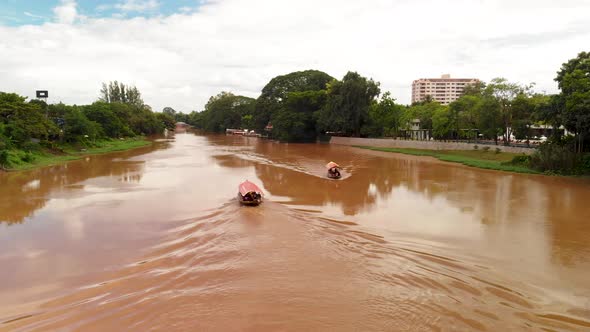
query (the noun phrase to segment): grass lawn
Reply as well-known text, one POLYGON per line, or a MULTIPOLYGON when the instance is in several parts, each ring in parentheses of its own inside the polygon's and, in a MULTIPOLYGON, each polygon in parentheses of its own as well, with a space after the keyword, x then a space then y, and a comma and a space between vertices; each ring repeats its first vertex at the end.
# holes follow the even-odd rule
POLYGON ((391 152, 419 156, 427 156, 434 157, 442 161, 453 162, 462 164, 473 167, 496 170, 522 173, 539 174, 541 173, 527 167, 515 165, 505 164, 521 154, 503 152, 497 152, 490 150, 428 150, 400 148, 388 148, 360 146, 355 147, 377 151, 391 152))
POLYGON ((152 143, 142 138, 129 138, 121 140, 102 140, 92 143, 92 147, 89 147, 84 150, 71 145, 60 145, 60 152, 52 151, 48 149, 41 149, 28 152, 21 150, 8 150, 8 165, 5 170, 11 171, 26 170, 46 166, 64 163, 72 160, 76 160, 88 155, 100 154, 119 151, 124 151, 148 145, 152 143))

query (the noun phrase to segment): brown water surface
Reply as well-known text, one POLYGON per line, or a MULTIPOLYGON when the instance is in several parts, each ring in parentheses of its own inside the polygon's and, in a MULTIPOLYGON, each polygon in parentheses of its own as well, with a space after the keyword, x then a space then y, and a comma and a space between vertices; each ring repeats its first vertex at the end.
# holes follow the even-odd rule
POLYGON ((138 330, 300 331, 305 330, 368 331, 408 330, 413 331, 589 331, 590 327, 590 185, 588 180, 491 172, 428 159, 320 144, 282 144, 250 138, 223 136, 201 136, 188 133, 169 141, 156 141, 152 146, 115 154, 97 156, 36 171, 0 174, 0 331, 81 330, 85 331, 138 330), (238 184, 247 178, 265 190, 265 201, 260 207, 240 207, 234 199, 238 184), (327 180, 323 165, 332 160, 344 167, 342 180, 327 180))

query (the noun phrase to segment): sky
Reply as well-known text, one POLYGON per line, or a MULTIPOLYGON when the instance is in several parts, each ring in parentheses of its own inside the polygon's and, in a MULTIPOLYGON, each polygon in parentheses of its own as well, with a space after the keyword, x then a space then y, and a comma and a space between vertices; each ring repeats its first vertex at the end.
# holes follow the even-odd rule
POLYGON ((410 103, 412 80, 439 76, 446 73, 458 78, 477 78, 486 81, 498 76, 524 84, 534 82, 536 91, 550 93, 558 92, 554 79, 561 64, 590 48, 590 0, 284 0, 123 0, 94 1, 88 0, 1 0, 0 5, 0 91, 33 97, 36 89, 49 90, 49 103, 88 104, 97 99, 102 82, 117 80, 138 87, 145 101, 157 112, 168 106, 182 112, 201 111, 210 96, 225 91, 256 98, 266 83, 275 76, 306 69, 318 69, 340 79, 349 71, 356 71, 381 83, 382 92, 388 91, 401 103, 410 103))

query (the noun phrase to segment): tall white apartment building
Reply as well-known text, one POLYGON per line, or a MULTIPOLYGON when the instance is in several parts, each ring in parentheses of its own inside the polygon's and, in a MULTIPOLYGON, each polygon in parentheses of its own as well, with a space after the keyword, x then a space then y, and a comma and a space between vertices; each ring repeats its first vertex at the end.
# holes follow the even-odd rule
POLYGON ((411 99, 412 103, 423 101, 428 95, 441 104, 446 105, 458 99, 463 93, 465 86, 472 84, 476 84, 480 80, 473 78, 451 78, 449 74, 441 75, 441 78, 425 78, 414 80, 412 84, 412 97, 411 99))

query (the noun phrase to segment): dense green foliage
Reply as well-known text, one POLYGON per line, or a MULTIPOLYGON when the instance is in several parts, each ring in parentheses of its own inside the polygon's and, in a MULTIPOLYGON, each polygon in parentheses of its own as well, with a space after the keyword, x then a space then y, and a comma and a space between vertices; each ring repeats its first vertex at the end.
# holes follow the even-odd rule
MULTIPOLYGON (((437 122, 437 125, 442 125, 440 117, 444 111, 442 111, 448 107, 442 105, 435 101, 427 100, 427 101, 416 103, 405 109, 405 111, 402 116, 402 122, 408 129, 408 124, 415 119, 419 120, 420 124, 420 129, 429 130, 433 130, 433 118, 435 113, 439 114, 439 122, 437 122)), ((437 128, 437 131, 441 131, 442 128, 437 128)))
POLYGON ((202 128, 208 131, 215 132, 223 132, 229 128, 238 128, 242 127, 242 118, 253 113, 255 99, 242 96, 234 95, 228 92, 222 92, 217 95, 210 98, 208 102, 205 106, 205 110, 200 115, 202 119, 202 128))
POLYGON ((538 152, 530 158, 519 158, 512 167, 531 167, 540 171, 551 171, 565 173, 589 173, 583 170, 588 157, 583 154, 590 149, 590 126, 590 53, 583 52, 576 58, 564 63, 556 79, 562 92, 555 95, 536 94, 532 91, 534 84, 522 84, 511 82, 503 78, 495 78, 487 83, 481 82, 465 87, 463 95, 448 106, 442 105, 431 98, 406 106, 397 104, 388 91, 380 96, 379 83, 350 71, 340 80, 333 79, 330 75, 316 70, 300 71, 274 77, 262 90, 261 94, 252 105, 250 99, 242 110, 236 110, 231 99, 240 97, 225 92, 211 98, 204 111, 183 115, 175 115, 176 120, 182 119, 198 128, 219 132, 226 128, 248 128, 280 140, 295 142, 314 141, 326 134, 367 137, 415 138, 444 140, 491 141, 508 145, 517 140, 522 144, 531 145, 532 136, 540 136, 539 125, 549 125, 552 129, 540 131, 551 137, 541 145, 538 152), (568 144, 563 142, 564 129, 575 136, 568 144))
POLYGON ((137 88, 114 82, 108 85, 103 84, 102 99, 90 105, 79 106, 75 105, 66 105, 62 103, 49 105, 39 100, 26 101, 26 98, 13 93, 0 92, 0 167, 6 168, 19 163, 15 156, 19 156, 23 161, 28 162, 35 156, 31 153, 46 150, 61 153, 60 148, 66 145, 74 145, 85 148, 94 146, 101 140, 154 134, 162 132, 165 127, 174 128, 174 118, 167 114, 152 112, 149 106, 145 105, 137 88))
POLYGON ((405 109, 403 106, 395 103, 395 99, 392 98, 390 92, 385 92, 379 101, 371 103, 368 113, 368 121, 361 129, 361 136, 372 137, 397 137, 402 124, 402 119, 405 109))
POLYGON ((63 116, 64 124, 63 126, 64 140, 68 142, 78 142, 83 141, 84 137, 87 137, 92 140, 104 135, 104 129, 99 123, 91 120, 77 107, 70 107, 60 104, 58 107, 63 110, 63 116))
POLYGON ((561 91, 562 99, 561 97, 562 107, 558 111, 565 127, 576 135, 575 149, 579 153, 588 149, 588 142, 590 139, 590 52, 582 52, 576 57, 563 64, 555 80, 556 80, 561 91))
POLYGON ((467 86, 462 96, 448 106, 442 105, 431 98, 408 106, 397 104, 389 92, 381 93, 380 84, 355 72, 349 72, 340 80, 318 70, 298 71, 272 78, 262 89, 260 96, 256 99, 224 92, 211 97, 202 111, 186 114, 165 106, 161 113, 154 113, 144 102, 138 89, 116 81, 102 84, 99 101, 84 106, 57 104, 49 105, 39 100, 26 101, 24 97, 9 93, 0 93, 0 165, 7 165, 15 155, 25 159, 35 158, 30 152, 40 148, 52 149, 61 144, 76 144, 80 146, 90 146, 98 140, 151 134, 174 128, 176 122, 184 122, 209 132, 222 132, 229 128, 252 130, 282 141, 295 142, 311 142, 329 135, 405 138, 419 137, 423 139, 480 141, 509 144, 515 139, 528 146, 532 136, 539 135, 539 125, 551 125, 550 136, 530 158, 516 157, 511 167, 527 167, 546 172, 585 174, 590 173, 590 74, 590 53, 582 52, 575 58, 563 64, 556 77, 561 93, 554 95, 537 94, 532 91, 533 84, 522 85, 500 78, 467 86), (24 151, 12 155, 6 151, 24 151))
POLYGON ((39 103, 29 103, 25 102, 25 98, 13 93, 8 93, 0 92, 0 148, 7 148, 14 145, 21 146, 27 143, 32 139, 37 140, 47 140, 55 138, 59 135, 59 130, 56 124, 47 118, 45 113, 39 103))
POLYGON ((286 97, 279 110, 272 116, 273 130, 277 139, 283 141, 298 142, 315 141, 317 134, 314 114, 322 109, 326 101, 326 90, 311 90, 300 92, 289 92, 286 97))
POLYGON ((398 132, 401 110, 401 106, 395 104, 393 99, 387 93, 379 103, 375 99, 379 94, 379 84, 356 73, 350 72, 346 74, 342 81, 336 80, 324 72, 313 70, 305 70, 275 77, 263 88, 261 94, 256 100, 223 92, 211 98, 202 112, 193 112, 187 115, 186 122, 196 127, 215 132, 220 132, 228 128, 254 129, 258 132, 267 134, 282 141, 299 142, 315 141, 319 134, 326 132, 339 132, 354 136, 366 135, 381 136, 385 131, 389 134, 398 132), (265 130, 270 123, 272 130, 265 130))
POLYGON ((327 99, 325 105, 318 114, 318 125, 321 130, 339 132, 353 136, 360 136, 361 128, 369 123, 369 108, 376 97, 380 94, 379 83, 375 83, 372 79, 367 79, 354 72, 348 72, 341 81, 333 80, 327 87, 327 99))
POLYGON ((99 100, 106 103, 118 103, 130 105, 140 108, 145 107, 144 103, 141 97, 141 94, 137 88, 133 86, 128 86, 122 83, 116 82, 118 81, 114 81, 107 84, 103 82, 102 87, 100 94, 99 100))
POLYGON ((579 171, 583 173, 583 170, 578 170, 579 160, 580 156, 574 152, 570 144, 544 144, 529 158, 528 165, 540 171, 547 172, 552 172, 564 174, 571 174, 576 173, 579 171))
POLYGON ((559 95, 544 98, 538 97, 540 101, 536 103, 536 117, 555 126, 562 125, 574 136, 567 136, 555 135, 538 149, 531 157, 529 165, 538 170, 563 174, 590 174, 590 58, 590 53, 582 52, 575 58, 563 64, 555 79, 561 91, 559 95))
POLYGON ((318 136, 325 134, 365 137, 413 137, 412 132, 419 129, 422 133, 421 137, 445 140, 493 140, 497 144, 500 137, 507 145, 515 137, 528 142, 532 124, 547 120, 541 114, 550 112, 556 105, 557 97, 533 94, 531 90, 532 85, 520 85, 501 78, 493 79, 488 85, 482 82, 466 88, 463 96, 448 106, 442 105, 430 98, 408 106, 398 105, 387 91, 380 97, 379 83, 353 72, 349 72, 339 81, 325 73, 315 70, 306 70, 278 76, 270 80, 256 100, 223 92, 211 98, 202 112, 193 112, 189 114, 176 113, 173 109, 165 109, 165 113, 172 115, 175 119, 209 131, 220 132, 228 128, 241 128, 254 129, 259 133, 267 134, 282 141, 315 141, 318 136))
MULTIPOLYGON (((327 84, 333 80, 333 77, 323 72, 315 70, 308 70, 304 71, 300 71, 278 76, 270 80, 263 88, 260 96, 256 99, 255 112, 253 116, 256 131, 262 132, 269 122, 279 115, 278 113, 286 111, 286 103, 290 93, 325 90, 327 84)), ((292 116, 280 116, 285 120, 294 120, 292 116)), ((276 136, 284 136, 289 134, 281 133, 275 133, 276 136)), ((282 126, 279 124, 280 127, 286 128, 292 125, 282 126)), ((307 109, 304 113, 310 113, 307 109)))

